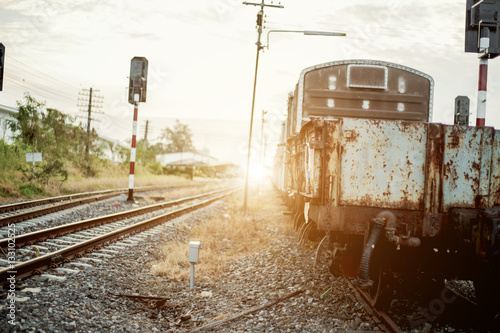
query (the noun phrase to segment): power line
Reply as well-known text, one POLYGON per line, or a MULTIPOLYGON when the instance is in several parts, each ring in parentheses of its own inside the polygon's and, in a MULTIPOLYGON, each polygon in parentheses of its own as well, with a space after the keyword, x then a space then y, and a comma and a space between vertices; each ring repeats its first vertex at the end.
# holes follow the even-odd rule
MULTIPOLYGON (((82 89, 82 92, 79 93, 79 95, 89 98, 87 108, 88 106, 87 136, 86 154, 88 157, 90 150, 90 134, 91 120, 95 120, 91 118, 92 108, 102 108, 102 102, 103 96, 93 96, 93 92, 99 92, 99 90, 95 90, 91 87, 90 89, 82 89)), ((82 101, 87 100, 80 97, 77 100, 82 101)), ((76 105, 80 107, 86 106, 83 104, 76 105)), ((80 109, 81 112, 85 110, 80 109)), ((94 112, 97 113, 103 113, 101 112, 94 112)))
MULTIPOLYGON (((7 58, 19 64, 31 70, 30 71, 26 71, 28 74, 33 75, 43 80, 48 81, 50 81, 46 79, 49 79, 58 84, 67 88, 69 84, 69 82, 65 81, 63 81, 52 76, 51 75, 41 71, 38 69, 24 63, 18 60, 7 55, 7 58)), ((23 67, 17 66, 18 69, 24 70, 23 67)), ((79 87, 74 86, 71 88, 80 89, 80 87, 79 87)), ((15 65, 12 67, 16 67, 16 65, 15 64, 9 64, 9 66, 15 65)))

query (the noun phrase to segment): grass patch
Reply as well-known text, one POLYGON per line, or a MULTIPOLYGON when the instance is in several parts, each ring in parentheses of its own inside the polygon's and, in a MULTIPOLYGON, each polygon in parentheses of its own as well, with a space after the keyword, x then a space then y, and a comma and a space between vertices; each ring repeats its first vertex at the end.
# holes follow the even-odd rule
POLYGON ((174 280, 189 280, 190 266, 188 259, 188 244, 190 240, 201 241, 200 260, 196 268, 198 280, 213 278, 222 273, 228 263, 242 257, 267 248, 276 241, 277 235, 293 235, 293 229, 288 217, 281 214, 282 202, 276 191, 269 187, 267 191, 262 191, 267 195, 257 196, 250 196, 246 215, 241 211, 242 193, 226 199, 222 214, 216 214, 210 218, 193 226, 187 221, 179 224, 177 235, 185 235, 181 240, 171 241, 161 247, 161 259, 153 263, 152 270, 156 274, 164 276, 174 280))
POLYGON ((43 193, 43 191, 41 187, 35 184, 28 183, 24 183, 19 186, 19 191, 23 197, 25 197, 30 198, 43 193))
MULTIPOLYGON (((71 175, 66 182, 50 181, 45 184, 24 182, 17 180, 10 181, 0 180, 0 204, 5 204, 9 202, 18 200, 21 198, 38 198, 101 190, 122 188, 124 189, 128 188, 128 176, 127 172, 117 173, 110 175, 85 178, 77 174, 71 175)), ((135 177, 134 188, 145 186, 166 186, 191 184, 194 182, 183 177, 168 175, 155 175, 144 173, 135 177)))

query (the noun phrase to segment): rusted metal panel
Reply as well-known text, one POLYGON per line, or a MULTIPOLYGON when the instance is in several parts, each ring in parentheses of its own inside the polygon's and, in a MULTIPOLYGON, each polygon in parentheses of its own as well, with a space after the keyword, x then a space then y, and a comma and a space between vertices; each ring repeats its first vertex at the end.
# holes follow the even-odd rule
POLYGON ((483 148, 481 144, 482 140, 483 132, 481 128, 462 126, 447 126, 444 128, 445 134, 445 147, 443 161, 444 166, 443 179, 443 211, 447 212, 452 207, 471 208, 479 207, 481 199, 480 189, 481 177, 481 157, 483 148))
POLYGON ((336 120, 327 120, 316 117, 304 126, 300 134, 301 142, 298 146, 307 148, 308 154, 302 155, 308 176, 309 205, 308 217, 317 223, 320 230, 342 231, 349 233, 361 234, 369 221, 378 211, 389 209, 397 215, 398 236, 435 238, 443 235, 455 223, 451 215, 454 209, 481 211, 500 205, 500 131, 485 127, 481 128, 454 125, 344 118, 336 120))
POLYGON ((479 178, 479 183, 478 196, 476 206, 476 208, 488 208, 489 206, 490 183, 492 160, 493 145, 495 134, 494 129, 489 127, 482 127, 480 129, 482 133, 482 140, 480 149, 481 151, 480 169, 479 178))
POLYGON ((427 136, 425 123, 420 123, 397 121, 381 121, 344 118, 342 126, 342 152, 340 188, 341 205, 350 206, 381 207, 398 209, 423 210, 424 202, 426 151, 427 136))
POLYGON ((323 162, 324 158, 323 154, 324 148, 324 142, 323 138, 325 135, 323 131, 324 119, 313 120, 308 125, 304 127, 301 133, 305 141, 303 144, 305 152, 304 159, 305 163, 306 185, 306 192, 305 194, 313 198, 321 198, 323 185, 322 178, 324 167, 323 162))
POLYGON ((493 144, 492 159, 491 168, 490 189, 490 196, 489 207, 500 206, 500 130, 495 132, 493 144))
POLYGON ((327 203, 329 201, 331 206, 335 207, 340 205, 340 189, 341 167, 341 143, 340 139, 341 131, 341 121, 328 121, 326 124, 326 136, 328 140, 325 145, 325 154, 327 161, 327 170, 328 188, 325 194, 327 203))
MULTIPOLYGON (((435 124, 429 123, 427 131, 426 164, 425 202, 425 212, 435 214, 440 211, 442 203, 442 177, 444 146, 444 133, 443 126, 439 124, 435 124)), ((429 223, 432 223, 429 218, 429 223)))

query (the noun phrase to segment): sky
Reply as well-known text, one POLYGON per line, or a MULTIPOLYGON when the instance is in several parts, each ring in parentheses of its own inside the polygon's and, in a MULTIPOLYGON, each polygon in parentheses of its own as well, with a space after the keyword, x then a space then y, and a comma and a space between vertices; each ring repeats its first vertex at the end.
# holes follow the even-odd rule
MULTIPOLYGON (((192 129, 195 148, 209 150, 211 155, 224 162, 246 163, 257 42, 256 15, 259 8, 232 0, 195 0, 185 1, 153 0, 136 1, 122 0, 0 0, 0 41, 6 46, 6 55, 3 90, 0 94, 0 104, 14 107, 26 92, 50 106, 73 116, 86 125, 86 106, 79 107, 82 90, 92 87, 103 99, 102 108, 96 110, 91 125, 102 135, 125 143, 132 135, 133 106, 127 103, 127 89, 131 58, 144 55, 149 61, 147 101, 139 105, 138 138, 144 138, 145 122, 149 120, 148 141, 153 142, 160 140, 162 130, 173 125, 177 118, 192 129)), ((288 93, 294 89, 302 69, 316 64, 343 59, 376 59, 409 66, 432 76, 435 81, 433 122, 452 124, 455 96, 467 95, 471 102, 471 124, 475 123, 479 62, 476 54, 464 53, 465 1, 440 1, 362 0, 342 1, 320 0, 282 0, 283 8, 266 8, 262 43, 267 45, 267 31, 275 29, 294 30, 314 30, 346 33, 347 37, 308 36, 298 33, 271 33, 268 48, 261 51, 259 60, 252 147, 252 163, 258 159, 260 146, 262 110, 267 111, 264 132, 267 146, 266 155, 269 165, 280 135, 280 124, 284 119, 288 93)), ((489 60, 486 125, 500 128, 500 59, 489 60)))

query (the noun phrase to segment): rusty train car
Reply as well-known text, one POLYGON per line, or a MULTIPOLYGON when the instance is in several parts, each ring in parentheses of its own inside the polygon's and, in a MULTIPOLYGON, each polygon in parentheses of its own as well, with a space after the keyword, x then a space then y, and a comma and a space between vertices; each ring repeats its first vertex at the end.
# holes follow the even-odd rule
POLYGON ((391 293, 391 280, 394 276, 427 274, 439 279, 465 279, 474 281, 478 302, 489 305, 485 315, 489 318, 500 312, 499 272, 500 228, 500 131, 490 127, 474 127, 459 125, 447 125, 431 122, 434 85, 432 77, 409 67, 387 62, 368 60, 347 60, 321 64, 303 69, 293 94, 288 99, 288 117, 283 130, 282 140, 275 158, 274 177, 277 187, 287 195, 295 228, 300 232, 300 239, 318 241, 316 265, 328 264, 332 270, 340 270, 355 277, 358 284, 368 292, 374 305, 386 306, 391 293))

